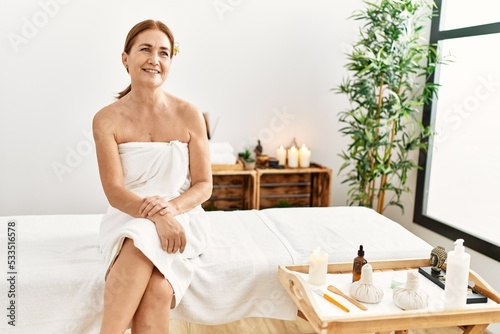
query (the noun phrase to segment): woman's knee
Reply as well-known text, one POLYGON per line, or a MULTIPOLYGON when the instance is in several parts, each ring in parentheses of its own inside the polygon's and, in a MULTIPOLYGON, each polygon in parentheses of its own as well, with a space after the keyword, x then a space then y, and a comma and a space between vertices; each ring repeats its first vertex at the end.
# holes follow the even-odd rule
POLYGON ((136 248, 132 239, 125 238, 120 251, 115 260, 111 265, 106 275, 106 286, 109 288, 116 285, 123 289, 136 283, 137 279, 144 276, 144 285, 148 281, 154 267, 151 261, 137 248, 136 248))
POLYGON ((174 293, 173 289, 171 285, 165 277, 155 268, 152 275, 145 293, 148 297, 149 301, 158 305, 158 306, 165 305, 170 306, 172 301, 174 297, 174 293))

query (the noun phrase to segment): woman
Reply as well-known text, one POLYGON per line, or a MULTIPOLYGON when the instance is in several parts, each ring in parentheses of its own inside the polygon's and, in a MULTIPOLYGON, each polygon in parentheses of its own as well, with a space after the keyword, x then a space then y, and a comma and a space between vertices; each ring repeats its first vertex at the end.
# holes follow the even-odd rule
POLYGON ((124 66, 130 75, 131 85, 119 94, 118 100, 98 112, 92 121, 101 182, 106 196, 111 206, 101 221, 100 242, 107 270, 104 297, 104 309, 101 334, 122 333, 131 325, 132 333, 168 333, 169 311, 178 304, 190 282, 193 272, 188 259, 198 256, 206 246, 208 227, 206 216, 200 205, 211 196, 212 180, 206 127, 202 114, 192 105, 164 91, 162 87, 169 71, 174 50, 174 39, 168 27, 157 21, 148 20, 139 23, 131 29, 126 39, 122 60, 124 66))

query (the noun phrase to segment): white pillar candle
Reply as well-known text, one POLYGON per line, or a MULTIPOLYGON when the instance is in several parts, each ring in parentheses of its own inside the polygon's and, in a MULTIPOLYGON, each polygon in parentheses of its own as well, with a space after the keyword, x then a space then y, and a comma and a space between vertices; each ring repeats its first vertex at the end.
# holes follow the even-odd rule
POLYGON ((276 150, 276 158, 278 161, 278 165, 285 165, 286 161, 286 151, 283 146, 281 146, 277 149, 276 150))
POLYGON ((309 271, 309 277, 308 282, 314 285, 321 285, 325 284, 327 272, 328 262, 328 253, 322 250, 318 246, 318 248, 311 252, 310 256, 309 271))
POLYGON ((288 150, 288 167, 293 168, 297 168, 298 166, 298 151, 295 146, 293 146, 289 149, 288 150))
POLYGON ((302 167, 309 167, 310 165, 310 161, 311 151, 303 144, 301 148, 299 150, 299 166, 302 167))

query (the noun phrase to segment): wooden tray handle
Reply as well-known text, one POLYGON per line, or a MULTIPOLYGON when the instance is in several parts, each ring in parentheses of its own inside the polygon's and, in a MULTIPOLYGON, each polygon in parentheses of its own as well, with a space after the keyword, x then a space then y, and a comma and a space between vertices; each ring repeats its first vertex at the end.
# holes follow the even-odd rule
POLYGON ((312 304, 312 292, 308 291, 305 287, 307 284, 303 279, 287 269, 281 266, 279 268, 279 278, 283 286, 289 290, 289 294, 301 311, 317 332, 324 331, 328 323, 321 320, 316 313, 312 304))
POLYGON ((500 304, 500 297, 499 293, 495 290, 483 279, 474 271, 470 269, 469 274, 469 280, 475 283, 475 290, 485 296, 499 304, 500 304))

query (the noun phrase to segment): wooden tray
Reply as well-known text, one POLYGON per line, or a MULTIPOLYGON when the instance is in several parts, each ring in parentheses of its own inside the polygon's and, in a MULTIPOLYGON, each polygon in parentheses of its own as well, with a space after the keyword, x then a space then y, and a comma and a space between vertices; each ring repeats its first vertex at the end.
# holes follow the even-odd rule
POLYGON ((240 171, 244 169, 243 163, 238 159, 237 160, 235 164, 227 165, 229 164, 215 164, 211 165, 212 171, 240 171))
MULTIPOLYGON (((468 334, 483 334, 489 324, 495 322, 500 322, 500 295, 475 272, 470 271, 469 280, 474 282, 494 304, 483 305, 475 304, 474 306, 468 305, 463 309, 455 310, 424 311, 420 310, 400 312, 396 314, 372 315, 367 311, 366 315, 353 317, 347 313, 333 320, 321 319, 316 310, 312 292, 309 288, 309 284, 296 273, 308 273, 308 265, 297 266, 279 266, 279 280, 299 308, 299 315, 309 321, 317 333, 336 333, 343 334, 366 333, 385 333, 393 331, 397 333, 405 333, 409 329, 460 326, 468 334)), ((380 261, 370 261, 374 272, 416 269, 420 267, 429 265, 429 258, 415 259, 380 261)), ((328 265, 328 274, 350 273, 352 269, 352 263, 334 263, 328 265)))

